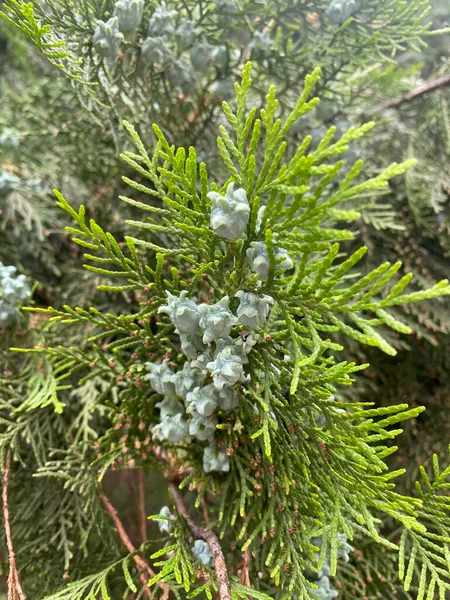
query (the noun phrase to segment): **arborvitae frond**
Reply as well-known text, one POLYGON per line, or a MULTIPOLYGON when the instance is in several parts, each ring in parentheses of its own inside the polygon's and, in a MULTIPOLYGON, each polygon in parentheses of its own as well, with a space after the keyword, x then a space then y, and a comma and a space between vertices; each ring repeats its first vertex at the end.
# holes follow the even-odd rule
MULTIPOLYGON (((77 243, 86 249, 87 269, 119 280, 119 285, 102 285, 102 290, 113 292, 135 290, 142 294, 141 309, 137 314, 117 315, 70 307, 44 310, 54 322, 90 324, 93 333, 83 348, 62 347, 34 349, 50 358, 60 381, 78 375, 83 386, 99 377, 106 383, 101 398, 113 413, 126 414, 135 430, 159 428, 162 423, 153 402, 161 397, 149 384, 144 364, 149 355, 154 359, 170 358, 173 369, 186 364, 172 322, 157 316, 167 301, 166 291, 178 298, 181 291, 210 304, 228 296, 235 311, 235 296, 239 289, 271 300, 272 308, 246 359, 246 377, 239 386, 239 411, 219 412, 215 438, 220 447, 229 447, 229 474, 218 477, 204 471, 201 460, 203 445, 159 440, 177 465, 181 451, 184 468, 192 469, 180 485, 198 490, 197 506, 207 491, 222 495, 218 526, 244 550, 259 543, 264 561, 280 597, 310 598, 312 585, 304 573, 309 568, 320 569, 326 558, 336 573, 339 531, 352 538, 354 531, 394 548, 378 531, 380 513, 395 519, 416 540, 426 539, 425 527, 420 521, 421 500, 397 493, 391 481, 405 470, 389 471, 384 460, 395 451, 384 444, 402 431, 391 426, 417 416, 423 410, 402 405, 373 408, 371 404, 337 402, 331 394, 336 385, 350 385, 352 374, 365 366, 335 361, 333 353, 343 348, 329 337, 337 331, 392 354, 396 352, 375 328, 384 325, 406 334, 410 329, 387 312, 393 306, 449 294, 450 287, 445 280, 424 291, 405 293, 411 275, 395 278, 402 264, 383 264, 360 278, 352 270, 364 257, 365 247, 345 258, 336 240, 352 239, 352 232, 335 226, 340 214, 329 210, 385 189, 389 179, 404 172, 412 163, 394 164, 365 182, 358 178, 362 163, 358 161, 336 187, 331 185, 343 163, 330 164, 328 160, 346 151, 349 143, 363 135, 372 125, 351 129, 335 141, 332 127, 314 151, 308 153, 309 138, 290 155, 283 137, 295 121, 318 103, 307 99, 319 77, 318 70, 305 79, 305 88, 292 113, 282 122, 277 116, 277 100, 272 86, 259 119, 253 109, 246 115, 247 95, 251 84, 249 64, 237 89, 236 113, 224 102, 229 129, 222 128, 217 146, 231 177, 224 184, 209 183, 205 164, 198 165, 195 150, 172 147, 158 127, 153 126, 158 142, 152 156, 148 155, 136 131, 126 122, 137 151, 123 153, 123 158, 148 184, 125 179, 140 199, 124 199, 143 211, 143 219, 127 222, 137 233, 126 238, 126 248, 91 219, 87 222, 83 206, 76 212, 58 192, 58 205, 72 216, 77 226, 68 228, 77 243), (245 192, 250 212, 245 234, 234 242, 215 234, 210 216, 212 197, 235 192, 232 183, 239 183, 245 192), (320 558, 314 559, 316 535, 322 536, 320 558), (263 270, 253 262, 252 252, 261 252, 263 270), (191 268, 190 280, 179 277, 182 265, 191 268), (264 472, 264 487, 258 482, 264 472)), ((191 587, 193 582, 192 560, 184 542, 178 538, 175 554, 161 562, 159 577, 191 587)), ((100 441, 101 455, 96 464, 106 469, 120 459, 120 418, 117 435, 111 431, 100 441)), ((89 584, 101 586, 105 579, 94 579, 89 584)))
POLYGON ((416 491, 423 504, 418 513, 419 519, 427 527, 426 531, 421 533, 412 531, 404 530, 400 540, 399 569, 400 578, 404 581, 404 585, 406 592, 413 584, 418 589, 416 598, 429 600, 437 596, 441 600, 445 599, 450 588, 450 501, 448 494, 450 471, 450 465, 441 471, 437 455, 433 454, 431 478, 424 467, 420 468, 421 479, 416 482, 416 491))
MULTIPOLYGON (((140 4, 142 0, 45 0, 4 0, 0 12, 0 118, 0 262, 16 266, 34 288, 32 312, 18 313, 12 326, 0 330, 0 349, 16 346, 22 353, 0 354, 0 471, 11 457, 9 495, 12 532, 21 582, 28 598, 167 598, 146 568, 141 574, 103 505, 100 492, 110 495, 137 549, 150 532, 141 522, 166 502, 174 528, 167 537, 142 546, 139 555, 171 588, 170 598, 216 597, 217 569, 202 564, 191 552, 197 537, 167 495, 165 479, 178 486, 194 520, 218 534, 230 571, 231 597, 292 600, 340 597, 367 600, 440 596, 448 585, 448 510, 443 472, 421 477, 422 492, 413 492, 418 466, 436 452, 442 461, 449 425, 448 285, 435 283, 448 276, 450 219, 448 210, 449 152, 448 32, 428 37, 449 20, 446 0, 433 1, 431 27, 426 0, 319 0, 312 2, 236 0, 144 0, 142 22, 121 41, 115 56, 103 57, 94 32, 113 15, 116 5, 140 4), (242 358, 243 379, 229 386, 205 424, 193 413, 218 401, 212 368, 191 366, 192 347, 214 363, 224 340, 181 339, 167 305, 169 291, 175 304, 183 294, 206 313, 228 294, 229 321, 244 316, 230 331, 232 373, 242 358), (242 186, 251 209, 244 237, 230 241, 212 231, 210 192, 227 193, 230 181, 242 208, 242 186), (414 169, 381 174, 391 161, 417 160, 414 169), (234 81, 249 58, 253 63, 251 87, 248 70, 234 98, 234 81), (159 9, 166 15, 167 33, 148 28, 159 9), (184 395, 201 371, 203 392, 184 395), (398 546, 403 550, 401 573, 408 592, 397 575, 398 546), (177 427, 196 432, 182 441, 177 427), (62 230, 69 212, 73 222, 67 234, 62 230), (57 207, 50 190, 61 189, 57 207), (172 423, 167 410, 182 411, 172 423), (136 488, 145 477, 148 494, 136 488), (347 536, 355 550, 348 560, 347 536)), ((2 552, 2 574, 8 557, 2 552)))
POLYGON ((45 597, 45 600, 87 600, 90 598, 102 598, 102 600, 113 600, 111 589, 117 590, 120 587, 120 593, 126 594, 132 592, 137 594, 136 599, 142 599, 144 596, 145 584, 140 580, 139 575, 133 561, 133 556, 139 552, 145 552, 149 545, 145 545, 135 553, 132 553, 109 565, 99 572, 69 584, 60 591, 45 597), (113 582, 115 587, 110 587, 113 582))

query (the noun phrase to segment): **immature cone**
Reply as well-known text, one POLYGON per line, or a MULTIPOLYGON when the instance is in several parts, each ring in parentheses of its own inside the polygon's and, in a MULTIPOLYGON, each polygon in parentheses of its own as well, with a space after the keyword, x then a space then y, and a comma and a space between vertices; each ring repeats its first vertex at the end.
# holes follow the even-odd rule
POLYGON ((250 328, 260 328, 266 321, 270 310, 270 306, 274 303, 274 299, 270 296, 266 295, 259 295, 241 290, 240 290, 234 295, 241 300, 237 312, 237 316, 241 324, 250 328))
POLYGON ((25 275, 19 275, 14 278, 8 277, 0 279, 0 294, 7 303, 16 304, 24 301, 30 297, 30 289, 26 281, 25 275))
POLYGON ((210 417, 208 418, 201 415, 197 411, 192 410, 192 418, 189 424, 189 434, 193 436, 200 441, 212 441, 214 438, 217 423, 217 419, 214 417, 210 417))
POLYGON ((197 366, 200 368, 205 368, 207 363, 211 360, 207 345, 203 343, 200 335, 180 334, 181 350, 186 356, 188 358, 192 360, 193 365, 197 366))
POLYGON ((235 92, 235 86, 234 88, 235 81, 234 77, 228 77, 224 79, 220 79, 214 82, 211 86, 211 90, 215 96, 224 100, 229 100, 235 97, 235 92))
POLYGON ((239 338, 235 341, 235 345, 245 354, 249 354, 254 346, 257 344, 260 338, 257 334, 250 333, 245 331, 240 334, 239 338))
POLYGON ((347 535, 344 533, 337 533, 338 543, 338 555, 337 553, 338 558, 343 558, 345 562, 349 562, 349 553, 355 549, 351 545, 347 543, 347 535))
POLYGON ((168 360, 164 360, 162 364, 157 364, 149 362, 145 363, 145 367, 150 372, 143 377, 144 380, 148 380, 151 386, 157 393, 170 396, 171 395, 175 395, 175 386, 172 380, 173 372, 168 365, 168 360))
POLYGON ((183 441, 190 441, 188 424, 184 419, 182 414, 179 413, 162 419, 160 423, 153 428, 153 435, 156 439, 165 440, 175 443, 179 443, 183 441))
POLYGON ((13 325, 17 317, 16 306, 23 303, 28 300, 31 294, 31 290, 27 283, 24 275, 15 275, 17 269, 13 266, 5 266, 0 263, 0 328, 4 328, 13 325))
POLYGON ((8 127, 5 127, 0 134, 0 148, 7 150, 14 150, 18 148, 20 144, 20 137, 19 133, 15 130, 8 127))
POLYGON ((314 582, 318 587, 317 589, 311 590, 311 595, 319 600, 332 600, 339 594, 336 590, 332 588, 331 583, 329 577, 324 575, 322 578, 315 582, 314 582))
POLYGON ((193 46, 190 53, 191 61, 193 66, 196 71, 202 74, 207 72, 212 62, 212 47, 206 40, 202 40, 193 46))
POLYGON ((218 405, 217 391, 213 385, 211 384, 203 387, 197 387, 186 395, 187 412, 196 412, 202 416, 206 417, 211 416, 218 405))
POLYGON ((221 237, 231 241, 235 241, 242 238, 247 226, 250 215, 250 208, 245 190, 240 188, 234 192, 234 181, 228 185, 225 196, 213 191, 209 192, 207 196, 211 201, 211 205, 210 227, 221 237))
POLYGON ((0 280, 6 279, 11 277, 17 272, 17 268, 15 266, 11 265, 2 265, 0 262, 0 280))
MULTIPOLYGON (((246 252, 246 257, 250 264, 252 270, 259 275, 262 280, 267 279, 270 267, 270 262, 267 247, 264 242, 252 242, 246 252)), ((293 268, 293 263, 286 250, 285 250, 274 245, 275 270, 284 272, 285 271, 293 268)))
POLYGON ((185 20, 180 23, 175 32, 175 39, 179 50, 182 51, 189 47, 192 43, 194 39, 195 35, 195 22, 185 20))
POLYGON ((331 1, 325 12, 329 19, 332 24, 339 27, 347 20, 351 17, 358 8, 359 4, 357 0, 331 0, 331 1))
MULTIPOLYGON (((162 533, 170 533, 172 529, 172 525, 171 521, 164 519, 154 519, 162 533)), ((159 512, 160 515, 164 517, 168 517, 168 519, 171 515, 171 512, 168 506, 163 506, 159 512)))
POLYGON ((177 15, 176 11, 166 9, 164 4, 157 7, 154 12, 149 22, 148 29, 148 37, 156 37, 165 36, 170 37, 174 31, 174 26, 177 15))
POLYGON ((163 37, 155 38, 149 37, 144 40, 141 49, 141 53, 142 57, 146 62, 151 63, 163 64, 168 63, 172 60, 174 60, 174 56, 167 43, 163 37))
POLYGON ((160 307, 157 313, 166 313, 175 327, 175 332, 181 335, 187 335, 198 334, 202 331, 199 326, 200 316, 199 307, 192 300, 187 297, 187 291, 183 290, 178 297, 167 291, 168 300, 168 304, 160 307))
POLYGON ((273 45, 273 41, 269 35, 261 31, 256 31, 251 42, 250 41, 250 46, 254 48, 263 52, 267 52, 271 49, 273 45))
POLYGON ((2 329, 13 325, 16 320, 16 312, 14 308, 0 299, 0 329, 2 329))
POLYGON ((118 18, 118 26, 120 31, 125 35, 130 35, 134 33, 140 25, 142 21, 144 6, 144 0, 116 0, 113 16, 118 18))
POLYGON ((207 364, 207 368, 212 374, 214 384, 217 389, 221 391, 224 386, 232 386, 243 378, 243 371, 244 359, 237 349, 234 345, 228 345, 216 354, 215 360, 207 364))
POLYGON ((192 549, 191 548, 192 552, 200 562, 204 565, 208 567, 212 567, 213 563, 213 558, 210 551, 208 544, 202 540, 196 540, 192 549))
POLYGON ((213 471, 224 472, 228 472, 230 468, 230 463, 229 458, 226 452, 218 449, 214 442, 204 449, 203 458, 203 469, 206 474, 213 471))
POLYGON ((185 95, 193 94, 198 88, 199 84, 198 74, 192 71, 192 67, 184 58, 177 60, 173 60, 170 64, 167 71, 167 78, 171 85, 180 87, 185 95))
POLYGON ((209 305, 203 304, 198 307, 201 316, 199 324, 203 332, 203 343, 208 344, 217 339, 225 338, 230 335, 231 329, 238 324, 238 319, 232 313, 228 307, 229 303, 229 299, 227 295, 214 305, 209 305))
MULTIPOLYGON (((213 66, 220 69, 224 69, 226 67, 228 59, 228 55, 227 46, 223 45, 219 45, 214 48, 211 53, 212 61, 213 66)), ((234 86, 233 89, 234 91, 234 86)))
POLYGON ((16 189, 20 182, 20 180, 17 176, 12 173, 8 171, 4 171, 0 173, 0 197, 5 197, 9 194, 15 189, 16 189))
POLYGON ((176 396, 186 399, 187 394, 202 384, 204 377, 204 373, 199 368, 192 366, 189 362, 185 362, 182 369, 172 375, 172 382, 175 387, 176 396))
POLYGON ((94 48, 98 54, 104 58, 116 58, 120 47, 120 45, 124 38, 123 34, 119 30, 118 17, 112 17, 106 22, 97 19, 97 26, 94 32, 92 40, 94 48))
POLYGON ((177 399, 173 397, 167 396, 160 402, 154 405, 160 410, 160 419, 163 420, 167 419, 168 417, 172 417, 178 414, 184 414, 184 408, 181 402, 177 399))
POLYGON ((224 387, 221 391, 216 391, 218 399, 219 408, 225 412, 228 412, 236 408, 239 404, 239 397, 237 391, 232 387, 224 387))

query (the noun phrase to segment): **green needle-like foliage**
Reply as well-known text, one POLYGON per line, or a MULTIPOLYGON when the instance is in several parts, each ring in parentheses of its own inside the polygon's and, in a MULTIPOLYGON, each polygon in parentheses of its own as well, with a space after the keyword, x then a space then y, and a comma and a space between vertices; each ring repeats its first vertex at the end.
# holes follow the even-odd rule
MULTIPOLYGON (((93 396, 108 414, 109 423, 96 443, 100 453, 94 464, 100 475, 127 460, 159 469, 182 489, 196 491, 196 507, 209 499, 213 528, 220 537, 229 572, 234 573, 247 549, 252 553, 251 590, 231 575, 232 598, 315 598, 313 576, 327 564, 334 576, 340 554, 339 535, 372 541, 400 552, 400 576, 409 588, 417 566, 420 570, 419 597, 438 595, 443 600, 449 583, 443 564, 448 560, 448 503, 439 495, 449 474, 435 466, 435 484, 423 474, 424 487, 416 497, 400 493, 393 482, 405 469, 390 470, 386 461, 397 449, 388 443, 402 433, 398 424, 417 417, 424 409, 403 404, 377 407, 372 403, 338 401, 333 394, 338 387, 352 385, 352 375, 368 366, 339 359, 346 337, 395 355, 382 326, 406 334, 412 330, 389 312, 394 307, 450 294, 450 285, 444 280, 425 290, 407 292, 411 274, 398 276, 402 263, 384 263, 361 276, 356 271, 367 249, 362 247, 348 256, 339 244, 355 236, 344 224, 358 217, 358 205, 386 190, 392 177, 403 174, 414 162, 393 164, 368 180, 361 175, 362 161, 358 160, 337 180, 345 165, 338 157, 373 126, 369 123, 336 136, 336 128, 331 126, 313 151, 309 135, 293 150, 285 142, 291 126, 319 103, 311 94, 321 75, 318 69, 306 77, 301 95, 288 115, 281 119, 274 86, 269 88, 263 110, 248 109, 252 69, 249 62, 236 89, 236 110, 223 102, 226 123, 219 129, 218 148, 229 177, 214 183, 193 148, 174 147, 155 124, 156 146, 150 155, 133 126, 125 123, 136 150, 123 152, 122 158, 137 174, 125 178, 131 193, 121 199, 140 211, 141 217, 127 222, 136 233, 120 241, 87 216, 83 206, 75 210, 58 191, 58 204, 75 222, 67 229, 85 252, 86 267, 106 281, 99 288, 106 293, 134 294, 139 300, 138 310, 124 314, 101 311, 94 306, 36 309, 67 330, 81 325, 89 332, 83 345, 36 346, 33 351, 50 363, 55 383, 17 408, 18 412, 51 405, 54 390, 76 382, 78 392, 97 380, 102 382, 93 396), (208 422, 213 424, 213 439, 226 468, 207 468, 205 438, 192 439, 193 415, 189 423, 190 436, 175 440, 161 434, 165 419, 161 405, 172 394, 146 372, 167 368, 175 374, 189 363, 180 345, 180 333, 167 305, 168 298, 189 298, 206 313, 228 296, 230 326, 227 333, 205 343, 217 363, 222 339, 235 346, 252 334, 255 342, 241 362, 241 376, 224 385, 238 400, 233 409, 218 408, 208 422), (214 198, 232 193, 248 202, 248 219, 243 232, 232 241, 213 227, 214 198), (270 308, 251 334, 230 313, 239 315, 238 292, 272 300, 270 308), (385 538, 379 528, 382 516, 394 520, 403 532, 399 543, 385 538), (265 273, 255 267, 252 253, 264 246, 265 273)), ((218 585, 218 573, 196 560, 190 548, 192 532, 177 504, 173 509, 169 547, 162 544, 152 555, 156 574, 150 582, 156 598, 165 592, 156 583, 165 583, 176 597, 212 596, 218 585)), ((111 596, 109 577, 123 577, 123 588, 138 593, 139 580, 129 573, 130 556, 98 573, 70 584, 47 598, 77 600, 111 596)), ((220 389, 211 363, 203 371, 204 382, 220 389)), ((58 400, 55 411, 66 410, 58 400)), ((40 474, 49 476, 50 464, 40 474)))

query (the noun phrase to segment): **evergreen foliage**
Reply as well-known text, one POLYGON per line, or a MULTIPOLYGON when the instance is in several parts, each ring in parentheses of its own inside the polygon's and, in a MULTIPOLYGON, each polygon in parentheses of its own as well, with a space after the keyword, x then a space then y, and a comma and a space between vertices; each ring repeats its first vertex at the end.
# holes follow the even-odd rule
POLYGON ((450 548, 448 440, 448 300, 448 98, 444 83, 410 100, 407 93, 425 77, 434 82, 447 76, 446 31, 431 34, 430 9, 440 20, 440 6, 423 0, 339 0, 310 2, 89 0, 78 5, 66 0, 5 0, 1 14, 10 52, 0 84, 0 213, 0 313, 3 351, 0 372, 0 458, 8 494, 19 577, 27 598, 78 600, 118 598, 336 598, 447 598, 450 588, 450 548), (144 473, 153 484, 148 494, 132 475, 144 473), (30 308, 20 314, 35 282, 30 308))

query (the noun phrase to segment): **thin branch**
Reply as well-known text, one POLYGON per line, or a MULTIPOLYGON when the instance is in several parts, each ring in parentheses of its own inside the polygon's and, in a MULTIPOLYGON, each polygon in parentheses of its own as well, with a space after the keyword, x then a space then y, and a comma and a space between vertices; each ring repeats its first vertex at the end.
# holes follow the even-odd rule
MULTIPOLYGON (((127 550, 131 553, 135 553, 136 549, 128 535, 119 517, 117 511, 103 492, 101 494, 101 498, 116 527, 120 538, 127 550)), ((144 588, 146 597, 151 599, 151 592, 149 588, 146 576, 144 572, 145 570, 150 577, 154 577, 155 573, 151 568, 139 555, 135 554, 133 558, 137 568, 141 570, 140 578, 144 588)), ((164 582, 156 582, 163 591, 163 594, 161 600, 168 600, 169 596, 169 587, 164 582)))
POLYGON ((145 506, 145 481, 144 474, 142 470, 138 470, 137 474, 138 480, 138 503, 139 525, 141 543, 147 542, 147 518, 145 506))
POLYGON ((189 514, 184 498, 179 489, 177 484, 173 481, 167 481, 178 511, 186 521, 194 536, 207 542, 213 558, 218 587, 219 596, 220 600, 231 600, 231 592, 227 568, 223 553, 217 536, 210 530, 197 525, 189 514))
POLYGON ((390 108, 398 108, 403 104, 414 100, 422 96, 442 88, 450 85, 450 75, 446 75, 436 80, 424 84, 411 91, 407 94, 396 98, 386 103, 379 105, 374 108, 374 112, 381 112, 390 108))
POLYGON ((3 507, 4 523, 9 561, 9 573, 7 582, 8 588, 8 600, 27 600, 22 590, 19 580, 18 572, 16 567, 15 556, 12 540, 9 514, 8 493, 9 480, 10 462, 10 453, 8 449, 6 457, 3 479, 2 499, 3 503, 3 507))
POLYGON ((249 550, 248 546, 244 552, 242 570, 240 576, 240 580, 242 584, 248 586, 246 587, 251 587, 250 576, 250 561, 251 557, 250 552, 250 548, 249 550))
POLYGON ((209 519, 206 502, 204 497, 202 497, 201 502, 201 504, 203 515, 206 525, 209 525, 209 519))

